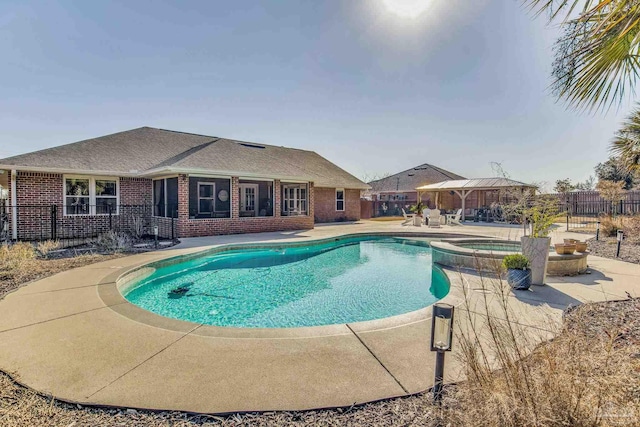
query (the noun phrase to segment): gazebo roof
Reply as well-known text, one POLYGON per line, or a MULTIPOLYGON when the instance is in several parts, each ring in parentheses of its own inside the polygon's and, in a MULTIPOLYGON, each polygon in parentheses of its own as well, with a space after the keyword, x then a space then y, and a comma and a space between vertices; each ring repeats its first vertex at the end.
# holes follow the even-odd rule
POLYGON ((535 188, 537 186, 513 180, 506 178, 497 177, 493 178, 483 178, 459 180, 450 180, 422 186, 415 188, 420 191, 434 191, 457 190, 487 190, 504 188, 517 187, 535 188))

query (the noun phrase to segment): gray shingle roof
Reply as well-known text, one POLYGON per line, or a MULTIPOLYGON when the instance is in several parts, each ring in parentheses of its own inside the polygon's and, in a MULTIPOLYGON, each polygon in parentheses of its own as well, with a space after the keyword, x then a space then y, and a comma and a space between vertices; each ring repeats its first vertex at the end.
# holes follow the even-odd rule
POLYGON ((151 176, 155 173, 168 172, 201 172, 290 179, 309 180, 319 187, 340 187, 358 189, 367 189, 368 185, 316 153, 311 151, 238 141, 221 138, 146 127, 140 128, 29 153, 0 160, 0 168, 9 168, 46 170, 85 173, 133 175, 151 176))
POLYGON ((458 179, 466 179, 461 176, 427 163, 415 167, 376 181, 369 182, 372 188, 372 193, 383 192, 415 192, 417 187, 447 180, 458 179))

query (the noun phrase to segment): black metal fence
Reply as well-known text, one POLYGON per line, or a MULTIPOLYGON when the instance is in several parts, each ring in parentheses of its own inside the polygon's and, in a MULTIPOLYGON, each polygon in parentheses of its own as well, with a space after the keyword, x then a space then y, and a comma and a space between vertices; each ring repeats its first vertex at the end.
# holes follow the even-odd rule
POLYGON ((553 195, 558 198, 559 205, 562 212, 567 212, 573 216, 596 216, 600 214, 615 215, 629 215, 640 214, 640 191, 626 191, 619 201, 612 202, 605 199, 596 191, 582 191, 563 194, 559 193, 553 195))
POLYGON ((605 199, 596 191, 583 191, 564 194, 554 194, 558 199, 559 212, 563 215, 567 231, 595 233, 598 220, 603 216, 623 216, 640 215, 640 191, 626 191, 620 200, 613 202, 605 199))
POLYGON ((162 211, 170 213, 168 217, 154 216, 158 211, 157 207, 152 205, 126 205, 86 206, 82 208, 90 214, 75 215, 65 211, 65 207, 60 205, 18 205, 0 207, 0 239, 12 240, 31 241, 58 240, 63 246, 75 246, 84 244, 109 231, 127 233, 135 239, 141 239, 155 236, 155 227, 157 227, 158 239, 176 239, 177 208, 172 206, 162 211), (15 234, 13 228, 13 219, 14 215, 16 224, 15 234), (101 211, 106 213, 97 213, 101 211))

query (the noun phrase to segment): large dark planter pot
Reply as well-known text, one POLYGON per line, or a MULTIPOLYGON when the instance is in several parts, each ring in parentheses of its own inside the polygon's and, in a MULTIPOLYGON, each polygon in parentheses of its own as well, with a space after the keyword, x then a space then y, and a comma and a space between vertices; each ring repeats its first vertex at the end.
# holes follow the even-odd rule
POLYGON ((515 290, 526 290, 530 288, 531 284, 531 270, 527 269, 526 270, 518 269, 507 269, 507 281, 510 286, 515 290))

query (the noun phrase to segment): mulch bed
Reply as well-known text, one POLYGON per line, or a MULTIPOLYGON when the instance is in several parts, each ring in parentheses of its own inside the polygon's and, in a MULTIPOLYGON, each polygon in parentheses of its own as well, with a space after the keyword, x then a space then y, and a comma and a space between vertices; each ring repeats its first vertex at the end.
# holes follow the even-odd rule
POLYGON ((107 260, 121 257, 126 255, 119 253, 115 254, 85 254, 73 257, 69 256, 52 259, 36 259, 25 261, 25 266, 17 271, 0 271, 0 300, 8 293, 27 283, 47 277, 60 272, 107 260))
POLYGON ((580 325, 588 325, 588 330, 580 329, 590 337, 607 335, 613 330, 617 330, 617 336, 613 339, 616 346, 633 346, 637 347, 640 357, 640 298, 634 298, 615 302, 605 302, 588 304, 572 308, 567 315, 565 319, 565 323, 568 330, 575 330, 572 320, 572 314, 579 310, 583 320, 580 325))
POLYGON ((597 241, 593 238, 588 240, 588 247, 592 255, 624 261, 633 263, 640 264, 640 244, 624 239, 621 245, 620 257, 616 258, 617 241, 615 237, 602 237, 597 241))

